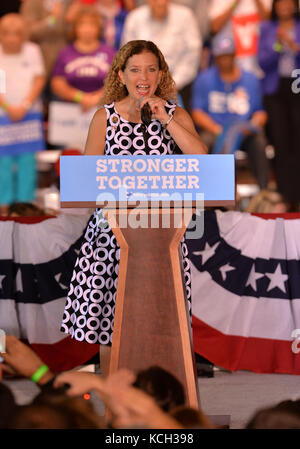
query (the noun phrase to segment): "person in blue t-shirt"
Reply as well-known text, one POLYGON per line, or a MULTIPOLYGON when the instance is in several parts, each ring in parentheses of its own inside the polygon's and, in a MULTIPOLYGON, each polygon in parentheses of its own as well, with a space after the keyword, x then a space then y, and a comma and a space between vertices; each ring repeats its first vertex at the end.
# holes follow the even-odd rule
POLYGON ((223 36, 217 36, 212 43, 212 53, 214 57, 214 65, 198 75, 193 85, 192 98, 192 116, 202 138, 212 152, 232 153, 237 149, 243 150, 247 152, 252 171, 261 189, 267 188, 269 177, 269 167, 265 152, 266 140, 263 129, 267 120, 267 114, 263 109, 260 82, 254 75, 239 68, 235 61, 235 48, 233 40, 229 37, 223 36))

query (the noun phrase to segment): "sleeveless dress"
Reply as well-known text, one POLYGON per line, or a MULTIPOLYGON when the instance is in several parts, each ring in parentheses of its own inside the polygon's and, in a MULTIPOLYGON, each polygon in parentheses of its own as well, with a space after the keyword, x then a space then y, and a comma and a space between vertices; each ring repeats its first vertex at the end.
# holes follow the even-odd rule
MULTIPOLYGON (((83 243, 74 268, 66 303, 61 327, 61 331, 69 334, 78 341, 84 341, 89 343, 111 344, 112 338, 120 253, 120 248, 111 229, 102 213, 101 209, 97 208, 88 223, 84 233, 83 243)), ((144 124, 130 122, 119 116, 113 103, 104 106, 107 116, 107 122, 105 156, 122 155, 164 155, 182 153, 167 130, 163 128, 159 120, 152 120, 147 129, 144 124)), ((181 243, 183 273, 189 310, 191 310, 191 278, 187 247, 184 238, 181 243)), ((174 113, 176 105, 167 102, 165 107, 169 115, 174 113)))

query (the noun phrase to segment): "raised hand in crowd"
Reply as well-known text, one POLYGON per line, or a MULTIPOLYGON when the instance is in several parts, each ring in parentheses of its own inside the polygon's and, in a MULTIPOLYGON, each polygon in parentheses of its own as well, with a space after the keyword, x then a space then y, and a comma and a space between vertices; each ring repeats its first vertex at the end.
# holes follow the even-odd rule
POLYGON ((80 10, 82 6, 82 4, 80 0, 71 0, 71 2, 66 12, 65 19, 66 22, 71 24, 80 10))
POLYGON ((127 428, 148 426, 148 428, 163 429, 179 429, 183 428, 179 422, 178 422, 167 413, 162 410, 155 402, 153 398, 144 392, 134 387, 130 387, 122 389, 115 389, 110 401, 110 408, 112 412, 112 419, 111 423, 114 428, 127 428))
POLYGON ((266 7, 263 0, 255 0, 255 2, 257 9, 259 15, 261 20, 266 20, 268 19, 270 15, 270 11, 269 8, 266 7))
POLYGON ((70 384, 67 394, 71 396, 81 395, 90 391, 94 390, 101 394, 110 393, 115 387, 124 388, 133 383, 136 377, 134 373, 126 369, 122 369, 104 379, 95 374, 83 372, 69 371, 58 375, 54 382, 54 387, 59 387, 65 384, 70 384))
POLYGON ((225 11, 218 15, 214 18, 211 21, 210 27, 213 34, 218 33, 227 23, 230 20, 233 13, 236 8, 240 4, 241 0, 237 0, 233 2, 232 2, 225 11))
MULTIPOLYGON (((7 335, 6 338, 6 353, 1 353, 1 357, 5 360, 0 365, 4 373, 20 375, 29 378, 33 377, 32 376, 44 363, 34 351, 30 347, 23 343, 17 338, 13 336, 7 335)), ((39 380, 37 384, 41 386, 50 381, 54 377, 54 373, 53 373, 48 369, 45 373, 39 380)))
POLYGON ((58 376, 54 382, 54 387, 60 387, 67 383, 70 387, 67 392, 68 395, 80 395, 92 390, 96 391, 109 409, 109 423, 115 428, 129 428, 135 426, 145 426, 151 428, 181 428, 181 426, 177 421, 161 410, 161 409, 149 395, 138 389, 130 386, 135 379, 134 372, 123 369, 103 379, 94 374, 89 373, 67 372, 58 376))

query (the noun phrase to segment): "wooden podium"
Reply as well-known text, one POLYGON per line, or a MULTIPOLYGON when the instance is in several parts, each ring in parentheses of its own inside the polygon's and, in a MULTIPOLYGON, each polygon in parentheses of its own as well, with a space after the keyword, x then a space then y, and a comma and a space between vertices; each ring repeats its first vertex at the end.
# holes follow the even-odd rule
MULTIPOLYGON (((197 408, 200 404, 194 358, 191 325, 187 304, 181 264, 181 255, 180 244, 193 213, 195 202, 191 201, 189 206, 164 208, 161 201, 156 208, 152 206, 135 209, 121 206, 122 202, 113 204, 108 201, 108 207, 103 210, 121 249, 121 254, 119 267, 110 372, 114 372, 120 368, 128 368, 136 371, 157 365, 169 371, 181 381, 185 388, 187 404, 197 408), (138 214, 143 222, 143 227, 123 226, 133 214, 138 214)), ((61 180, 61 207, 88 207, 101 206, 93 198, 97 197, 91 169, 102 157, 92 156, 61 156, 61 180), (91 183, 89 194, 84 191, 78 187, 86 184, 87 180, 91 183)), ((204 205, 223 205, 234 204, 234 158, 230 155, 208 156, 192 156, 202 161, 204 190, 198 190, 209 196, 204 205), (212 177, 209 170, 225 174, 224 178, 215 172, 216 179, 212 177)))
MULTIPOLYGON (((107 210, 105 214, 112 228, 121 249, 112 349, 110 368, 110 372, 126 367, 137 371, 155 365, 165 368, 178 378, 184 385, 188 402, 191 406, 198 407, 197 385, 193 360, 192 340, 181 267, 180 243, 187 226, 183 222, 183 209, 169 209, 159 208, 151 210, 151 218, 148 209, 140 210, 139 214, 145 214, 149 222, 149 228, 119 228, 118 223, 121 216, 130 213, 130 209, 125 210, 121 209, 107 210), (170 228, 163 228, 164 222, 170 219, 170 228), (159 226, 151 229, 151 220, 159 226)), ((188 209, 191 217, 193 209, 188 209)))

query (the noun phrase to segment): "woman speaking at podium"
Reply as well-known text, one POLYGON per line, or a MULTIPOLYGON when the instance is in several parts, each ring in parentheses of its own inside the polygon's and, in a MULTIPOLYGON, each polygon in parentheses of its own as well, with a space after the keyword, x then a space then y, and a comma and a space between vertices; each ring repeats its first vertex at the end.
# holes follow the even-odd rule
MULTIPOLYGON (((105 82, 104 95, 101 102, 103 106, 94 115, 90 127, 85 149, 85 155, 164 155, 180 153, 200 154, 206 152, 206 148, 198 136, 191 118, 185 110, 176 105, 175 100, 177 96, 176 87, 162 53, 151 41, 138 40, 129 42, 122 47, 114 58, 105 82)), ((108 370, 113 329, 113 324, 120 254, 120 249, 113 234, 100 209, 96 209, 86 228, 83 243, 75 265, 65 308, 61 330, 78 340, 92 343, 100 343, 101 367, 103 375, 108 374, 108 370)), ((189 304, 191 295, 189 262, 187 256, 187 248, 183 240, 181 244, 185 283, 189 304)))

